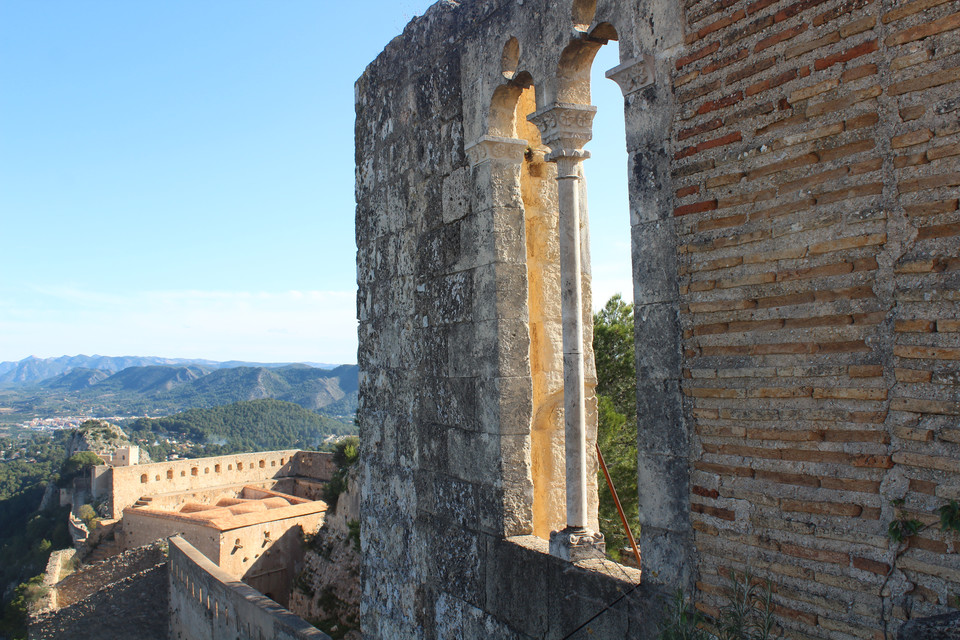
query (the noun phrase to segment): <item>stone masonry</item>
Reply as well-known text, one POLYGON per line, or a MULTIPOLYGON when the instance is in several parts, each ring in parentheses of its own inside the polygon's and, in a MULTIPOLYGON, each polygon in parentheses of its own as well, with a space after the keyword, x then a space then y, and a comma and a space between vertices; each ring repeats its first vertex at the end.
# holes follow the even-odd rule
MULTIPOLYGON (((960 539, 932 525, 903 547, 890 541, 886 528, 897 517, 936 523, 936 510, 960 493, 960 0, 465 0, 439 2, 388 45, 357 82, 357 238, 364 596, 361 615, 365 638, 563 638, 633 585, 637 576, 612 577, 586 561, 573 564, 547 554, 545 538, 570 522, 564 448, 565 353, 582 349, 587 453, 596 437, 595 380, 590 342, 589 202, 590 66, 600 46, 618 46, 621 64, 606 74, 624 90, 630 210, 621 215, 632 236, 638 379, 639 489, 644 585, 571 637, 642 637, 654 634, 654 585, 695 590, 702 611, 716 613, 728 571, 750 569, 773 584, 777 618, 788 638, 885 638, 909 618, 946 612, 960 590, 960 539), (561 299, 573 282, 561 274, 561 261, 574 255, 561 237, 562 217, 578 209, 584 344, 561 343, 561 299)), ((586 527, 596 523, 596 461, 588 455, 586 527)))

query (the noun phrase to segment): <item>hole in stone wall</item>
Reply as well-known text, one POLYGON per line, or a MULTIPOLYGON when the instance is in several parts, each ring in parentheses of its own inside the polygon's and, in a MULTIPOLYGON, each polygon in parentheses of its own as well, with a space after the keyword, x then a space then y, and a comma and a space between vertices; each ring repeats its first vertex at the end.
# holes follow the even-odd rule
POLYGON ((596 0, 574 0, 572 11, 572 19, 573 25, 576 30, 584 32, 588 30, 596 12, 596 0))
POLYGON ((505 44, 501 58, 501 72, 504 77, 508 79, 513 79, 516 74, 519 62, 520 48, 518 40, 513 36, 505 44))
POLYGON ((142 474, 140 479, 141 483, 147 483, 148 481, 148 477, 146 474, 142 474))
POLYGON ((166 476, 168 480, 172 480, 174 476, 173 470, 172 469, 168 469, 166 473, 166 476))

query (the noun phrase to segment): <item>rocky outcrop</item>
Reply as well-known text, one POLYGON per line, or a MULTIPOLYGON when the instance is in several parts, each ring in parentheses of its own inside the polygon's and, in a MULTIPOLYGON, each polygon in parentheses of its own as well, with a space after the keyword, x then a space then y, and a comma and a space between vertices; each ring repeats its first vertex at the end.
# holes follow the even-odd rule
POLYGON ((324 526, 310 542, 304 557, 303 566, 290 597, 289 607, 292 612, 333 636, 359 640, 359 610, 362 591, 360 577, 361 566, 359 534, 359 483, 355 468, 348 478, 348 489, 339 497, 335 511, 327 516, 324 526))

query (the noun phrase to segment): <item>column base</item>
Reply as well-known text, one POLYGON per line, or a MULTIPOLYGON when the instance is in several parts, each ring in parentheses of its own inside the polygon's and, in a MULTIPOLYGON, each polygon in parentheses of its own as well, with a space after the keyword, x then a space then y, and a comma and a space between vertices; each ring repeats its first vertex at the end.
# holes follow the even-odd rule
POLYGON ((605 557, 605 541, 602 533, 580 528, 568 527, 562 530, 551 532, 549 540, 549 551, 551 555, 572 562, 605 557))

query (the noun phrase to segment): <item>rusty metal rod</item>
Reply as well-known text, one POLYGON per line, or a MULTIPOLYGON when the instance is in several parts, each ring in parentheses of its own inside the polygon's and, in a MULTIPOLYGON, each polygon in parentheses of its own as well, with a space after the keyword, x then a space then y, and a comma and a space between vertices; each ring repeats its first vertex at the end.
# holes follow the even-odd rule
POLYGON ((596 449, 601 467, 614 500, 614 502, 633 550, 637 563, 637 567, 641 569, 641 559, 640 552, 637 545, 620 502, 617 492, 613 484, 599 446, 599 444, 595 444, 596 449))

